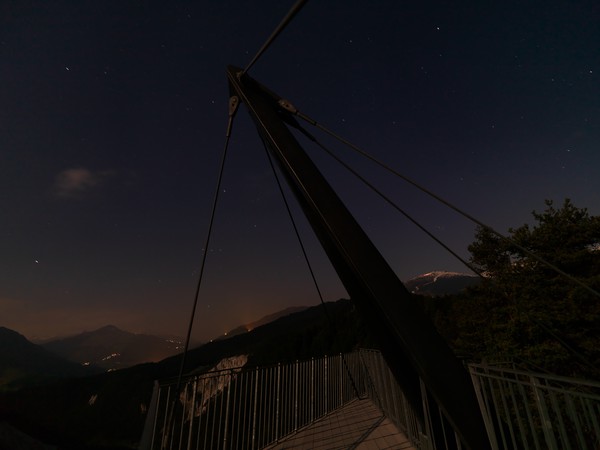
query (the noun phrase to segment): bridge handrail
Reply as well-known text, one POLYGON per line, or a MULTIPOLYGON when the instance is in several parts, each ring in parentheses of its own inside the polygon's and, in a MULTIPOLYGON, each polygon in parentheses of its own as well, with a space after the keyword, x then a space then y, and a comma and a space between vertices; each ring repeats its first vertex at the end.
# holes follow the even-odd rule
POLYGON ((156 384, 151 408, 145 429, 142 450, 198 449, 202 448, 219 449, 232 448, 261 449, 273 444, 309 425, 326 415, 357 399, 370 398, 397 427, 405 433, 416 449, 428 450, 432 448, 428 433, 409 405, 380 352, 376 350, 361 350, 356 352, 264 367, 247 368, 235 367, 195 374, 183 378, 180 393, 176 393, 177 379, 171 379, 156 384))
POLYGON ((469 364, 469 368, 490 441, 494 450, 520 448, 531 449, 593 449, 600 448, 600 382, 505 368, 483 364, 469 364))
POLYGON ((174 393, 177 383, 174 379, 159 383, 155 388, 156 408, 147 425, 152 431, 147 448, 154 450, 160 449, 235 448, 259 449, 263 448, 304 427, 360 396, 365 396, 364 373, 361 372, 358 354, 339 355, 265 367, 248 368, 236 367, 186 376, 182 381, 180 394, 174 393))

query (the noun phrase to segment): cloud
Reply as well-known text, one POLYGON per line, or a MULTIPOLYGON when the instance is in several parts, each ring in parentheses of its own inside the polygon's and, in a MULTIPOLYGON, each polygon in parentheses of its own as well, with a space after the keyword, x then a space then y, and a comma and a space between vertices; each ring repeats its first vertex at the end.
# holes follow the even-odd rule
POLYGON ((66 198, 81 197, 87 192, 103 183, 105 179, 115 174, 113 170, 98 171, 94 172, 84 168, 80 167, 62 170, 56 177, 54 187, 56 196, 66 198))

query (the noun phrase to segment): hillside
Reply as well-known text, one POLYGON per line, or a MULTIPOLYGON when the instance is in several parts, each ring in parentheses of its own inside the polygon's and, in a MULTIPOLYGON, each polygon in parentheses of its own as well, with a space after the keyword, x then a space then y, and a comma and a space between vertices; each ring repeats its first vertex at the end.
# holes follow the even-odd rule
MULTIPOLYGON (((58 382, 48 386, 34 387, 0 396, 0 421, 4 419, 20 430, 46 443, 57 445, 62 449, 133 448, 141 435, 146 411, 151 396, 154 380, 163 380, 177 375, 181 360, 180 356, 174 356, 158 363, 147 363, 126 369, 84 378, 58 382)), ((291 314, 247 332, 227 339, 217 340, 190 351, 187 358, 186 373, 212 367, 224 358, 241 354, 250 355, 246 367, 296 360, 348 351, 359 345, 373 346, 366 331, 359 321, 349 300, 325 304, 333 320, 336 333, 326 319, 321 306, 312 307, 300 312, 291 314)))
POLYGON ((86 365, 94 365, 107 370, 121 369, 145 362, 157 362, 181 351, 182 343, 176 340, 161 338, 156 336, 131 333, 111 325, 92 331, 86 332, 70 337, 45 343, 44 348, 71 361, 86 365))
POLYGON ((231 337, 248 332, 254 329, 283 317, 302 311, 309 307, 303 306, 298 307, 290 307, 272 314, 267 315, 256 321, 249 323, 241 325, 231 330, 218 338, 218 339, 222 339, 231 337))
POLYGON ((0 391, 17 389, 23 386, 50 381, 57 378, 82 376, 94 373, 94 369, 83 367, 79 364, 68 361, 37 345, 32 343, 19 333, 4 327, 0 327, 0 391))

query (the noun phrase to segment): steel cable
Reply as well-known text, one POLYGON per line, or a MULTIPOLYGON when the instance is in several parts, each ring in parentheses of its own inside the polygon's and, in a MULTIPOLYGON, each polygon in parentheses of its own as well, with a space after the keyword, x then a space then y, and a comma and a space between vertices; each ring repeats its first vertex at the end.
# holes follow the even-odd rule
POLYGON ((288 102, 282 100, 280 104, 286 109, 322 131, 350 148, 357 153, 370 160, 385 170, 400 178, 416 188, 482 228, 492 233, 522 252, 591 293, 600 299, 600 293, 580 280, 562 270, 553 264, 519 244, 512 239, 506 236, 439 196, 410 178, 400 173, 371 155, 352 143, 298 110, 288 102))
POLYGON ((230 140, 234 117, 239 105, 239 99, 235 96, 231 96, 229 103, 229 115, 226 133, 226 137, 222 155, 219 173, 212 205, 210 219, 205 241, 203 254, 197 282, 193 305, 188 326, 182 359, 178 376, 176 392, 179 393, 180 388, 183 375, 192 332, 193 324, 198 302, 207 257, 215 218, 224 171, 228 147, 230 140))
MULTIPOLYGON (((317 293, 329 324, 334 335, 337 335, 337 329, 333 320, 326 306, 320 287, 318 283, 304 244, 285 194, 284 190, 265 142, 262 140, 266 154, 280 193, 297 239, 317 293)), ((360 397, 359 392, 346 361, 342 355, 343 362, 351 382, 353 388, 357 396, 360 397)))
MULTIPOLYGON (((297 123, 293 125, 296 128, 328 154, 347 170, 419 228, 467 267, 480 277, 484 278, 482 273, 466 261, 453 251, 434 235, 410 216, 390 199, 367 180, 297 123)), ((475 223, 487 229, 511 244, 516 246, 531 256, 543 263, 543 259, 517 244, 511 239, 504 236, 490 227, 484 224, 464 213, 460 210, 416 183, 380 162, 370 155, 337 135, 327 130, 327 133, 349 146, 363 156, 364 156, 423 191, 429 194, 440 201, 467 218, 471 218, 475 223)), ((519 314, 524 315, 532 322, 539 326, 546 333, 553 338, 566 350, 573 355, 587 366, 596 370, 598 369, 578 351, 576 350, 541 321, 531 318, 520 309, 518 302, 515 302, 516 307, 519 314)), ((548 262, 546 265, 560 274, 566 276, 573 281, 595 294, 599 295, 594 289, 586 285, 575 278, 561 271, 548 262)), ((318 126, 314 120, 308 119, 310 123, 325 131, 326 129, 318 126)), ((491 280, 494 284, 497 281, 491 280)))
POLYGON ((348 164, 336 155, 327 147, 307 132, 302 127, 298 128, 318 146, 341 165, 370 189, 390 205, 442 247, 469 269, 479 276, 483 278, 483 276, 480 271, 470 264, 455 252, 436 236, 400 207, 392 200, 367 180, 348 164))
POLYGON ((255 64, 262 55, 291 21, 307 2, 309 0, 298 0, 292 7, 280 23, 272 33, 247 66, 243 71, 242 75, 249 71, 251 67, 255 64))

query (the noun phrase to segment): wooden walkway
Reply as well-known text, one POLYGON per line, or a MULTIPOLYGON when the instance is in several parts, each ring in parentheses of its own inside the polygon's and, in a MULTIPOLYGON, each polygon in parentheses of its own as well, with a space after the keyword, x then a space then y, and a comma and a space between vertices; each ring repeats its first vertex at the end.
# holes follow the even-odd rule
POLYGON ((346 449, 367 450, 390 449, 415 450, 404 434, 397 429, 393 423, 383 416, 381 412, 370 399, 354 400, 342 408, 322 418, 305 428, 273 445, 266 447, 270 450, 285 450, 289 449, 300 450, 325 450, 346 449))

